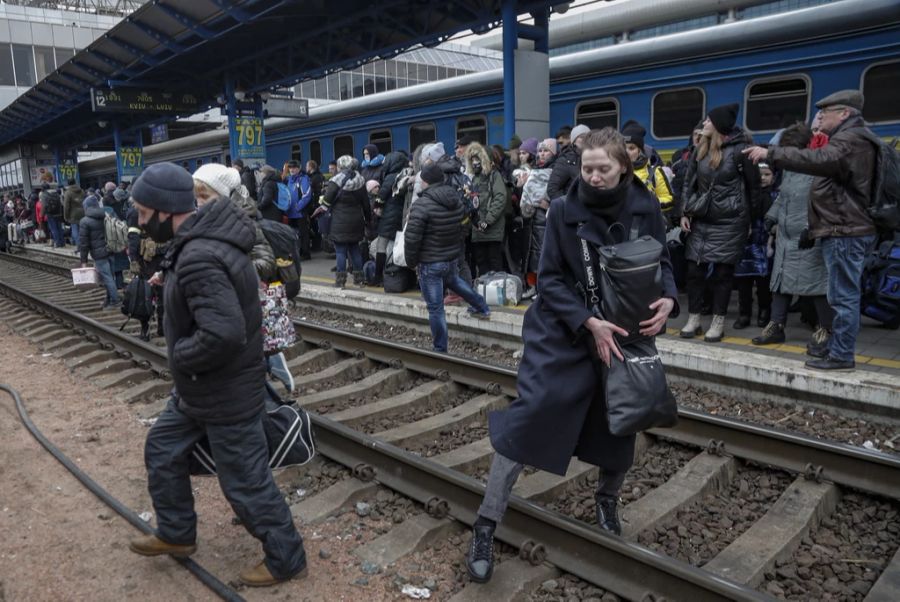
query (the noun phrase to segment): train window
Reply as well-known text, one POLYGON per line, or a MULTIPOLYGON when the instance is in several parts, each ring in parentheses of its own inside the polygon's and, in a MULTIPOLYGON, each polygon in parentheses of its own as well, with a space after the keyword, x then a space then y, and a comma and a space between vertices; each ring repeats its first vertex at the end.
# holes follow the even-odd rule
POLYGON ((485 145, 487 141, 487 130, 485 117, 481 116, 475 116, 458 119, 456 125, 456 138, 457 140, 467 135, 473 138, 482 145, 485 145))
POLYGON ((299 162, 301 159, 301 150, 299 142, 291 145, 290 159, 299 162))
POLYGON ((390 130, 378 130, 370 133, 369 138, 369 142, 377 146, 381 154, 386 155, 392 151, 392 139, 390 130))
POLYGON ((575 123, 579 124, 583 124, 593 129, 597 129, 605 127, 611 127, 618 130, 618 102, 614 99, 599 99, 597 100, 592 100, 581 103, 576 107, 575 118, 575 123))
POLYGON ((747 86, 744 116, 744 123, 750 131, 773 131, 787 126, 796 121, 808 121, 809 83, 806 77, 795 77, 753 81, 747 86))
POLYGON ((863 115, 866 120, 872 122, 885 122, 900 121, 900 106, 898 106, 896 92, 900 83, 900 61, 895 62, 878 64, 869 67, 863 74, 862 89, 865 100, 863 111, 863 115))
POLYGON ((652 102, 652 115, 651 119, 653 136, 657 139, 689 137, 695 124, 704 118, 704 91, 699 88, 687 88, 660 92, 655 95, 652 102))
POLYGON ((410 150, 416 149, 419 145, 436 141, 435 124, 428 122, 430 123, 424 123, 414 124, 409 128, 410 146, 410 150))
POLYGON ((339 136, 334 138, 334 157, 335 161, 339 157, 345 155, 354 156, 353 139, 349 134, 344 136, 339 136))
POLYGON ((322 164, 322 160, 321 145, 319 140, 314 140, 310 142, 310 159, 316 162, 317 166, 322 164))

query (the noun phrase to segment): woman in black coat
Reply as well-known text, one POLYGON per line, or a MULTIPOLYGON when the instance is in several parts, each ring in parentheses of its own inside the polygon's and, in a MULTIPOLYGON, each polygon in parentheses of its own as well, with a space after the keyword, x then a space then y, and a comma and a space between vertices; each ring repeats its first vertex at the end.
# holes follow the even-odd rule
POLYGON ((371 209, 363 177, 357 170, 358 162, 347 154, 337 159, 339 173, 328 181, 318 212, 331 211, 330 237, 334 244, 337 262, 336 266, 335 287, 343 288, 346 282, 346 262, 349 254, 353 268, 354 285, 364 286, 362 253, 359 244, 365 237, 366 224, 371 220, 371 209))
POLYGON ((258 210, 263 219, 267 219, 281 223, 284 213, 277 207, 276 202, 278 198, 278 185, 281 181, 279 174, 274 168, 268 165, 265 165, 259 170, 262 177, 258 191, 258 210))
POLYGON ((382 165, 384 177, 375 204, 375 213, 378 217, 375 263, 375 278, 374 285, 381 286, 383 282, 383 274, 386 263, 388 244, 394 240, 397 232, 403 229, 403 212, 405 201, 405 191, 401 192, 397 185, 401 173, 409 164, 409 160, 405 153, 394 151, 386 156, 382 165))
MULTIPOLYGON (((622 135, 609 127, 586 134, 581 159, 580 175, 565 196, 552 201, 548 214, 539 274, 537 299, 526 312, 523 327, 524 353, 518 372, 518 398, 505 410, 493 412, 489 415, 490 437, 495 451, 484 499, 480 507, 467 560, 468 573, 475 582, 486 582, 491 577, 493 532, 505 512, 511 489, 525 464, 564 476, 572 456, 602 468, 597 494, 597 523, 602 529, 617 533, 621 530, 616 514, 616 497, 633 460, 635 436, 612 436, 605 425, 604 381, 592 355, 593 351, 608 365, 612 354, 622 359, 613 334, 628 334, 622 328, 595 316, 578 290, 586 287, 580 237, 598 247, 607 243, 604 234, 612 223, 620 223, 628 233, 635 218, 640 220, 638 234, 655 237, 665 248, 665 232, 659 202, 634 175, 622 135)), ((649 306, 656 312, 653 317, 640 323, 642 335, 651 336, 661 331, 667 318, 676 313, 677 290, 666 250, 661 258, 663 288, 658 299, 649 306)))

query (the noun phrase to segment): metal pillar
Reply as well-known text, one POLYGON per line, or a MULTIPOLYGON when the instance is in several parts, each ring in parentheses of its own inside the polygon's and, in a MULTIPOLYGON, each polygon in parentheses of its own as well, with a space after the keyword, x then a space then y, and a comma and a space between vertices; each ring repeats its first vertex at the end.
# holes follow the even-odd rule
POLYGON ((534 25, 517 23, 516 4, 513 0, 505 0, 502 6, 503 32, 504 103, 504 135, 507 141, 517 132, 521 138, 532 137, 543 138, 548 135, 549 123, 549 8, 533 12, 534 25), (530 40, 534 43, 534 50, 518 49, 518 38, 530 40))
POLYGON ((502 7, 503 30, 502 34, 503 46, 503 61, 504 137, 503 144, 507 145, 515 133, 516 106, 515 101, 515 52, 518 46, 518 26, 515 0, 504 0, 502 7))

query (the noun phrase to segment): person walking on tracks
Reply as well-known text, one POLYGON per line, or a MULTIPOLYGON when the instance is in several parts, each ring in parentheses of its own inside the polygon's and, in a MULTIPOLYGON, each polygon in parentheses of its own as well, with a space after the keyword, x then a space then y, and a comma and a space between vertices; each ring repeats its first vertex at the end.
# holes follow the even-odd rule
POLYGON ((271 474, 263 422, 265 379, 258 281, 249 253, 255 241, 255 230, 249 217, 229 199, 220 199, 196 210, 192 175, 171 162, 149 166, 133 185, 132 194, 141 227, 158 243, 172 243, 164 261, 165 335, 175 388, 167 406, 148 433, 145 450, 149 489, 157 517, 156 533, 131 540, 130 550, 143 555, 190 556, 196 549, 196 520, 188 463, 196 442, 207 435, 216 464, 219 482, 226 499, 247 530, 264 544, 265 559, 259 564, 240 573, 240 582, 252 586, 267 586, 305 574, 306 560, 303 544, 289 510, 271 474))
POLYGON ((657 335, 676 308, 677 291, 665 246, 664 226, 659 202, 636 177, 621 134, 609 127, 585 135, 579 175, 565 196, 553 200, 549 209, 538 281, 539 294, 526 313, 523 325, 524 354, 518 370, 518 398, 506 409, 489 414, 490 439, 495 451, 466 561, 469 576, 474 582, 487 583, 493 572, 493 533, 504 516, 513 486, 525 464, 563 476, 573 456, 601 468, 596 498, 597 524, 602 529, 619 535, 620 526, 616 511, 618 493, 634 457, 635 435, 615 436, 609 432, 606 415, 605 380, 598 361, 609 366, 613 355, 623 361, 614 335, 629 335, 627 331, 595 314, 583 296, 591 287, 585 268, 582 240, 597 247, 607 244, 609 226, 620 223, 628 233, 635 225, 635 236, 651 236, 662 245, 660 260, 662 290, 658 298, 647 305, 653 316, 640 322, 639 333, 646 337, 657 335))

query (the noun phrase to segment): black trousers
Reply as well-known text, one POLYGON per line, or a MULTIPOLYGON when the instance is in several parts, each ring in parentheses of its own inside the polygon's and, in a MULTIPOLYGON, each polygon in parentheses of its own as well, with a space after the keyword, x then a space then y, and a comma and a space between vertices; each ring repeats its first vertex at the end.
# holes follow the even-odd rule
POLYGON ((299 218, 289 218, 288 225, 297 232, 300 243, 300 250, 302 258, 308 258, 310 254, 310 226, 308 217, 304 216, 299 218))
MULTIPOLYGON (((825 295, 803 297, 801 298, 811 300, 815 308, 818 325, 822 326, 830 331, 834 317, 834 311, 828 303, 825 295)), ((778 292, 774 293, 771 308, 771 321, 783 325, 786 323, 789 307, 793 296, 778 292)))
POLYGON ((688 296, 689 313, 700 313, 703 305, 704 290, 710 289, 712 293, 712 309, 714 315, 726 315, 733 285, 735 265, 731 264, 689 262, 688 265, 686 285, 688 296), (710 273, 710 264, 712 268, 710 273))
POLYGON ((753 288, 756 287, 758 307, 758 312, 762 312, 770 309, 772 301, 772 295, 770 289, 770 275, 764 276, 735 278, 735 288, 737 288, 739 304, 739 315, 748 317, 752 316, 753 298, 753 288))
POLYGON ((472 248, 479 277, 480 276, 492 271, 502 271, 503 267, 503 245, 501 241, 495 242, 472 242, 472 248))
POLYGON ((157 536, 168 543, 187 545, 196 542, 196 516, 189 472, 189 459, 196 442, 207 434, 218 475, 220 486, 231 507, 249 533, 262 542, 267 566, 274 577, 281 579, 290 578, 307 566, 302 540, 293 522, 291 513, 274 481, 268 463, 268 451, 261 415, 234 424, 222 425, 206 424, 193 419, 179 410, 173 397, 148 434, 145 447, 145 463, 148 474, 149 491, 157 517, 157 536))

